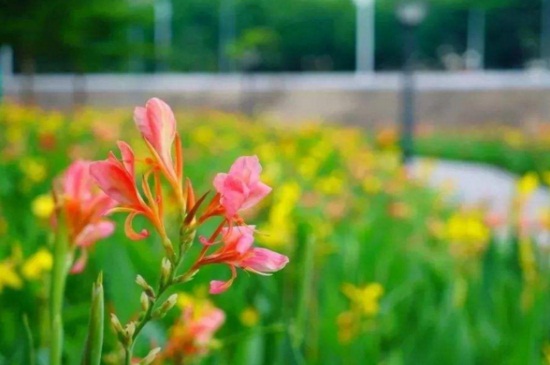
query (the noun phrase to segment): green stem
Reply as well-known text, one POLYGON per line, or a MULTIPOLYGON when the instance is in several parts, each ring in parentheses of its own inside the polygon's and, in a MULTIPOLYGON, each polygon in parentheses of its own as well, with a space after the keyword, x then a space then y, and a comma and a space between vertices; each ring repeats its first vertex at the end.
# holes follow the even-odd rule
POLYGON ((125 348, 125 360, 124 364, 127 365, 131 365, 131 361, 132 355, 133 345, 131 345, 127 348, 125 348))
POLYGON ((312 294, 312 287, 314 264, 314 251, 313 238, 310 236, 306 236, 303 255, 302 268, 300 288, 300 295, 298 301, 294 332, 294 337, 292 343, 295 350, 302 346, 305 335, 307 331, 307 323, 308 307, 312 294))
MULTIPOLYGON (((136 325, 134 333, 128 344, 124 346, 125 352, 125 365, 130 365, 135 341, 142 330, 149 321, 151 321, 153 313, 160 297, 169 289, 174 285, 180 283, 176 280, 176 274, 183 261, 184 256, 187 249, 190 245, 194 238, 195 232, 194 230, 190 231, 186 229, 185 234, 181 239, 180 249, 175 258, 168 258, 174 266, 171 270, 167 281, 164 285, 161 278, 159 282, 155 298, 151 300, 149 307, 143 316, 136 325)), ((171 241, 165 236, 163 245, 173 247, 171 241)), ((169 251, 167 255, 171 255, 169 251)), ((173 249, 171 252, 174 253, 173 249)))
POLYGON ((57 233, 53 249, 53 264, 51 280, 50 305, 50 360, 50 365, 61 365, 63 341, 63 327, 62 314, 63 300, 66 280, 70 263, 69 246, 67 229, 64 219, 59 216, 57 233))

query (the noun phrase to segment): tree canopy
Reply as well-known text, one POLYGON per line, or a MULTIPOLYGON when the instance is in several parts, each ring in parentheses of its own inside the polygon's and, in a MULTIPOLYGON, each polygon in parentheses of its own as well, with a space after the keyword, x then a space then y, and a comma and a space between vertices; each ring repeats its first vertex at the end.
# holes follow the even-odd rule
MULTIPOLYGON (((251 48, 260 53, 261 63, 257 69, 268 71, 333 70, 340 71, 353 70, 355 63, 355 30, 356 12, 354 2, 349 0, 172 0, 172 46, 165 54, 169 71, 189 71, 214 72, 218 70, 219 48, 219 26, 221 1, 230 1, 234 7, 236 37, 226 49, 228 56, 239 58, 251 48)), ((126 72, 130 70, 130 59, 141 58, 145 71, 155 71, 153 1, 137 0, 0 0, 0 44, 11 44, 15 50, 17 72, 28 68, 42 72, 126 72), (138 37, 130 36, 137 31, 138 37)), ((540 38, 541 0, 430 0, 428 17, 419 28, 420 59, 425 68, 443 68, 441 52, 454 52, 460 56, 466 49, 468 10, 472 8, 485 10, 486 23, 486 65, 491 68, 519 68, 539 56, 540 38)), ((376 67, 380 70, 397 69, 401 63, 401 29, 395 17, 395 6, 400 0, 378 0, 376 4, 376 67)))

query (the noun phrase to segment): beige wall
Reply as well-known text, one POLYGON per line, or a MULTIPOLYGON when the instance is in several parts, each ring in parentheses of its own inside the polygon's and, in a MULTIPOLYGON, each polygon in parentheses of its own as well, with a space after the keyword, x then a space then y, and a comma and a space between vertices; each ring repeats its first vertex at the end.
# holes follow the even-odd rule
MULTIPOLYGON (((75 83, 73 76, 39 76, 31 82, 20 77, 8 81, 5 93, 10 99, 19 100, 29 96, 29 90, 34 88, 33 97, 37 103, 48 108, 70 108, 75 98, 94 106, 131 106, 141 104, 149 97, 158 96, 165 99, 177 108, 211 108, 235 111, 255 111, 290 123, 308 119, 322 119, 336 122, 355 123, 380 126, 394 123, 400 119, 400 80, 397 74, 378 75, 373 77, 361 77, 345 75, 278 76, 272 75, 258 76, 251 80, 236 76, 199 75, 195 77, 182 75, 142 76, 88 76, 75 83)), ((517 125, 526 121, 550 121, 550 78, 547 74, 519 73, 489 73, 485 74, 429 74, 417 76, 417 117, 421 122, 449 125, 488 123, 494 122, 517 125)))

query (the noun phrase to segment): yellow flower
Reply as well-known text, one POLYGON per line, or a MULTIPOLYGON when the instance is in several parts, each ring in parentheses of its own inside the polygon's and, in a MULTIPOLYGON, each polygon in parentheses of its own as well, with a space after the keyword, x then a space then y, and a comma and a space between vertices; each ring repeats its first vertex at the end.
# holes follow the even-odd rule
POLYGON ((267 225, 261 229, 267 233, 261 237, 261 241, 266 245, 270 247, 278 247, 287 245, 291 239, 292 233, 294 229, 294 223, 292 220, 292 213, 301 196, 301 190, 299 185, 294 182, 282 184, 275 192, 274 197, 274 203, 269 213, 267 225))
POLYGON ((241 312, 240 316, 240 320, 243 325, 249 327, 254 327, 259 321, 260 316, 258 312, 255 308, 251 307, 247 307, 241 312))
POLYGON ((519 147, 523 145, 525 141, 525 137, 521 132, 521 131, 509 128, 505 130, 503 137, 504 137, 504 141, 509 145, 513 147, 519 147))
POLYGON ((25 158, 21 160, 19 165, 20 169, 28 180, 35 183, 39 183, 45 179, 47 174, 47 170, 45 164, 37 159, 31 158, 25 158))
POLYGON ((344 186, 344 181, 342 177, 335 174, 318 179, 315 184, 315 189, 320 192, 327 195, 337 195, 342 193, 344 186))
POLYGON ((382 188, 382 181, 376 176, 372 175, 368 175, 363 181, 362 186, 364 191, 370 194, 376 194, 380 192, 382 188))
POLYGON ((454 242, 461 242, 465 243, 478 242, 486 242, 490 236, 490 230, 484 223, 481 216, 475 212, 456 212, 447 220, 447 235, 448 239, 454 242))
POLYGON ((53 198, 50 194, 43 194, 34 199, 32 203, 32 210, 33 214, 39 218, 45 219, 50 217, 54 210, 55 206, 53 198))
POLYGON ((319 160, 310 156, 309 157, 303 158, 299 163, 297 168, 300 175, 306 179, 311 179, 315 177, 319 168, 319 160))
POLYGON ((0 293, 6 287, 11 287, 9 288, 17 289, 21 288, 23 283, 21 279, 14 269, 12 261, 5 261, 0 263, 0 293))
POLYGON ((44 272, 50 271, 52 267, 53 261, 51 253, 45 249, 41 249, 32 256, 27 260, 25 262, 22 267, 22 273, 25 278, 29 280, 35 280, 40 278, 44 272))
POLYGON ((520 196, 521 197, 525 197, 533 193, 537 188, 539 184, 539 180, 537 174, 533 172, 529 172, 520 179, 517 184, 517 190, 520 196))
POLYGON ((382 286, 378 283, 370 283, 363 287, 358 287, 351 284, 347 283, 342 286, 342 291, 350 300, 353 306, 360 310, 365 316, 375 316, 379 311, 379 301, 383 294, 384 290, 382 286))

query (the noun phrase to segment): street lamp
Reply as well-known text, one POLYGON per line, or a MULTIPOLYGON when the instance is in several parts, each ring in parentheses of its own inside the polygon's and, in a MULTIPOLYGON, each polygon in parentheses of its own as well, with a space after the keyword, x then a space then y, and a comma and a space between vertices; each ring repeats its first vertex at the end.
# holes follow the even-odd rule
POLYGON ((413 138, 415 113, 414 106, 414 55, 416 48, 416 29, 423 21, 427 14, 427 6, 425 2, 421 0, 400 1, 396 9, 396 15, 403 29, 403 54, 402 79, 401 119, 402 124, 401 135, 401 143, 403 163, 408 164, 413 154, 413 138))
POLYGON ((356 8, 356 72, 373 72, 375 65, 375 0, 354 0, 356 8))

